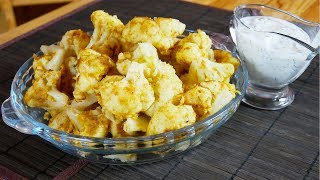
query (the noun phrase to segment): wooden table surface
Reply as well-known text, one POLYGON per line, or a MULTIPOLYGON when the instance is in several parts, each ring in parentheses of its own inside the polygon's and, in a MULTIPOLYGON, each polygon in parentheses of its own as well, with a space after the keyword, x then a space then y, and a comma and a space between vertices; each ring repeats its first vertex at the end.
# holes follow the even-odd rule
MULTIPOLYGON (((203 5, 232 11, 235 7, 241 4, 248 4, 252 3, 257 4, 263 4, 271 6, 285 10, 295 14, 310 21, 319 22, 319 5, 320 7, 319 0, 269 0, 234 0, 230 1, 222 0, 184 0, 186 1, 203 5)), ((61 8, 55 10, 42 16, 37 18, 14 29, 0 35, 0 45, 17 38, 22 37, 31 32, 36 28, 42 28, 56 21, 63 16, 67 16, 95 1, 96 0, 77 0, 61 8)))
MULTIPOLYGON (((37 136, 23 134, 9 127, 0 118, 0 178, 7 179, 64 179, 68 178, 75 179, 247 179, 319 179, 319 57, 316 57, 304 73, 291 85, 296 95, 295 101, 289 106, 277 111, 267 111, 254 109, 242 103, 236 113, 201 145, 179 156, 155 163, 131 166, 118 166, 90 163, 67 154, 37 136)), ((20 66, 43 44, 51 44, 58 41, 67 30, 80 28, 86 31, 92 31, 92 25, 89 18, 91 12, 97 9, 102 9, 112 14, 117 14, 119 18, 125 22, 135 16, 163 16, 177 18, 186 24, 189 29, 199 28, 228 35, 228 22, 233 12, 215 8, 186 2, 170 0, 135 0, 133 4, 131 0, 109 0, 107 1, 78 1, 78 5, 70 5, 67 10, 61 9, 50 15, 50 21, 42 17, 34 21, 38 27, 33 27, 32 24, 26 25, 26 29, 19 29, 15 31, 17 37, 6 39, 7 43, 0 45, 0 103, 9 97, 11 83, 14 75, 20 66), (68 13, 69 9, 73 9, 72 13, 68 13)), ((282 3, 284 7, 289 7, 288 3, 284 5, 283 1, 277 1, 282 3)), ((208 0, 200 3, 211 5, 208 0)))

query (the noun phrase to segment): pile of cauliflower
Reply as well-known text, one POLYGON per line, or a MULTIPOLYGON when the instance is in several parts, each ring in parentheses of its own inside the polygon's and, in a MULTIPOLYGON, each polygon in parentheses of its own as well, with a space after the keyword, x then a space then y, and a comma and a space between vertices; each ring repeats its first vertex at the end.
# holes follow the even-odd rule
POLYGON ((92 36, 81 30, 71 30, 65 33, 58 45, 41 46, 42 56, 34 56, 33 68, 34 72, 34 78, 31 86, 24 95, 24 101, 28 106, 42 108, 47 111, 44 118, 48 120, 49 127, 66 132, 84 136, 97 137, 122 137, 152 135, 178 129, 192 124, 218 111, 235 97, 237 91, 234 85, 229 82, 236 69, 241 64, 230 53, 220 50, 211 50, 212 41, 206 33, 200 30, 186 36, 182 36, 186 26, 178 20, 170 18, 161 18, 135 17, 125 25, 115 16, 110 15, 102 10, 92 12, 91 18, 94 28, 92 36))

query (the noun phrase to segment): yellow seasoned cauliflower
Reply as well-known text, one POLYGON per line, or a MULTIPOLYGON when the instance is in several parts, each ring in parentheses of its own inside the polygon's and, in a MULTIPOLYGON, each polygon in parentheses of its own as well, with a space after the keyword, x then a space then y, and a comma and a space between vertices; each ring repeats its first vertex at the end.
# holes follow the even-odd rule
POLYGON ((90 40, 90 38, 88 34, 83 31, 79 29, 77 30, 70 30, 65 33, 62 38, 60 42, 59 41, 59 46, 66 50, 69 56, 77 56, 78 58, 79 54, 80 50, 81 50, 85 49, 88 44, 90 40))
POLYGON ((201 58, 196 61, 193 61, 190 66, 188 75, 187 79, 191 82, 198 83, 206 81, 211 81, 213 80, 223 82, 229 82, 230 77, 233 75, 234 71, 234 67, 232 64, 226 63, 219 63, 211 61, 205 58, 201 58))
POLYGON ((48 110, 59 110, 64 108, 68 103, 68 96, 58 90, 60 85, 61 72, 59 71, 46 71, 48 72, 44 72, 42 76, 37 79, 33 79, 32 85, 26 92, 24 96, 24 101, 28 106, 33 107, 37 107, 42 108, 48 110))
POLYGON ((107 56, 90 49, 86 49, 81 51, 80 51, 78 64, 77 69, 78 74, 77 75, 77 81, 76 81, 74 90, 73 94, 75 98, 75 99, 80 100, 85 98, 86 94, 90 94, 94 93, 94 89, 95 87, 102 78, 108 73, 109 69, 113 68, 115 65, 112 59, 107 56))
POLYGON ((197 119, 202 119, 218 111, 222 108, 234 98, 237 92, 234 85, 227 82, 221 82, 212 80, 214 81, 204 81, 197 84, 193 84, 188 86, 188 90, 184 93, 180 95, 176 96, 174 100, 175 104, 182 104, 191 105, 197 114, 197 119))
POLYGON ((107 83, 119 81, 123 79, 124 77, 125 79, 125 76, 119 75, 106 75, 100 82, 99 80, 98 87, 102 86, 107 83))
POLYGON ((118 61, 116 63, 116 67, 118 71, 121 75, 126 75, 129 68, 132 62, 130 59, 132 58, 131 54, 127 52, 123 53, 120 53, 118 56, 118 61))
POLYGON ((123 128, 124 121, 110 121, 110 133, 113 135, 111 136, 116 138, 119 137, 127 137, 131 135, 127 133, 126 133, 123 128))
POLYGON ((182 82, 176 74, 174 68, 170 65, 164 62, 160 61, 157 66, 156 69, 157 74, 155 75, 151 81, 151 82, 155 96, 155 101, 151 106, 145 113, 150 116, 153 116, 154 114, 158 109, 160 107, 164 104, 171 100, 174 96, 183 92, 182 83, 182 82))
MULTIPOLYGON (((104 86, 109 83, 111 83, 122 80, 126 76, 114 75, 107 75, 98 83, 95 89, 97 89, 94 91, 98 92, 94 95, 97 97, 99 105, 103 104, 100 90, 106 87, 104 86)), ((108 109, 103 108, 103 112, 105 116, 109 119, 113 121, 117 121, 116 120, 113 114, 107 110, 108 109)))
POLYGON ((78 110, 85 110, 89 108, 91 107, 89 106, 91 106, 98 101, 96 95, 94 94, 87 94, 85 98, 86 99, 79 100, 73 99, 71 102, 70 107, 74 108, 78 110))
POLYGON ((140 115, 134 118, 130 118, 126 119, 126 120, 123 124, 123 130, 127 133, 133 136, 138 135, 140 135, 136 133, 146 132, 147 130, 148 125, 150 120, 150 117, 145 115, 140 115))
POLYGON ((122 31, 124 27, 123 23, 118 19, 116 15, 113 16, 101 10, 96 10, 98 11, 94 11, 91 15, 91 20, 94 26, 94 30, 89 43, 86 47, 97 51, 102 54, 105 54, 112 58, 117 56, 120 51, 121 46, 120 45, 120 38, 122 31))
POLYGON ((151 43, 138 43, 135 50, 133 52, 129 52, 121 53, 118 56, 118 60, 116 64, 117 68, 117 69, 122 75, 126 75, 129 67, 130 67, 131 62, 137 62, 141 64, 144 64, 146 68, 145 67, 144 73, 147 78, 149 78, 154 71, 155 71, 156 67, 160 61, 158 57, 157 50, 151 43))
POLYGON ((234 57, 233 57, 231 53, 223 50, 213 50, 214 54, 214 58, 216 62, 221 63, 229 63, 233 65, 235 70, 240 66, 240 61, 234 57))
POLYGON ((184 98, 184 104, 192 106, 198 117, 201 117, 211 112, 212 102, 213 96, 210 90, 206 88, 199 86, 197 86, 189 90, 183 94, 184 98))
POLYGON ((167 132, 173 130, 179 129, 192 124, 196 121, 196 114, 193 109, 192 106, 186 105, 180 105, 176 106, 171 103, 166 103, 166 104, 159 108, 152 117, 149 123, 147 130, 147 135, 153 135, 162 133, 167 132))
POLYGON ((122 74, 126 74, 132 62, 136 62, 140 63, 144 65, 144 74, 147 79, 151 85, 153 89, 155 97, 155 101, 151 106, 145 113, 151 117, 157 109, 165 103, 172 99, 176 95, 183 92, 182 86, 182 82, 176 74, 175 69, 171 65, 161 61, 158 57, 157 51, 155 47, 150 43, 139 43, 136 48, 132 53, 120 53, 118 57, 119 57, 117 63, 116 63, 118 71, 122 74))
POLYGON ((128 70, 127 74, 125 78, 119 81, 107 82, 99 86, 99 91, 101 98, 99 102, 103 109, 103 110, 116 116, 116 119, 120 119, 120 120, 135 116, 138 113, 142 111, 146 111, 151 105, 154 101, 154 93, 152 88, 150 84, 144 75, 144 65, 134 62, 132 62, 128 70))
POLYGON ((73 123, 70 120, 66 112, 67 111, 61 111, 61 112, 52 117, 49 121, 48 126, 54 129, 55 129, 69 133, 72 133, 74 129, 73 123))
POLYGON ((55 45, 52 45, 48 46, 42 45, 40 48, 40 50, 44 53, 41 56, 33 55, 34 61, 33 60, 34 78, 36 79, 41 78, 44 72, 51 70, 53 70, 57 71, 61 69, 61 65, 63 64, 64 60, 65 50, 59 46, 55 45))
POLYGON ((164 54, 168 53, 169 48, 170 48, 176 43, 178 39, 176 37, 180 35, 184 32, 185 25, 178 20, 170 18, 156 18, 152 19, 147 17, 135 17, 126 24, 123 30, 122 35, 122 43, 124 51, 129 51, 137 44, 143 42, 149 42, 153 44, 159 51, 159 52, 164 54))
POLYGON ((212 106, 210 112, 206 115, 205 116, 215 113, 218 111, 231 101, 235 97, 238 92, 233 84, 228 83, 226 82, 212 81, 208 81, 206 82, 202 82, 201 81, 200 86, 206 88, 211 91, 212 95, 212 106))
POLYGON ((61 64, 63 63, 65 52, 65 50, 59 46, 55 45, 45 46, 47 45, 42 45, 40 48, 40 49, 44 54, 45 56, 43 57, 50 57, 49 59, 45 58, 47 59, 47 63, 46 61, 41 61, 43 66, 46 70, 58 70, 61 68, 61 64))
POLYGON ((71 121, 75 127, 76 130, 72 133, 84 136, 97 137, 103 138, 106 137, 108 130, 109 124, 109 120, 103 115, 100 107, 99 107, 94 110, 86 111, 80 111, 76 109, 72 108, 67 108, 66 113, 71 121))
POLYGON ((212 59, 213 57, 213 52, 211 49, 212 42, 209 36, 204 32, 200 30, 196 31, 198 32, 191 33, 187 36, 180 40, 173 48, 173 52, 171 54, 173 62, 174 60, 177 64, 174 66, 182 66, 183 69, 188 70, 190 65, 193 61, 198 61, 198 59, 203 58, 212 59))
POLYGON ((222 83, 221 86, 220 90, 218 93, 214 94, 213 98, 213 102, 212 107, 210 114, 211 114, 215 113, 221 109, 232 100, 236 95, 236 91, 237 93, 235 86, 232 84, 226 83, 222 83))

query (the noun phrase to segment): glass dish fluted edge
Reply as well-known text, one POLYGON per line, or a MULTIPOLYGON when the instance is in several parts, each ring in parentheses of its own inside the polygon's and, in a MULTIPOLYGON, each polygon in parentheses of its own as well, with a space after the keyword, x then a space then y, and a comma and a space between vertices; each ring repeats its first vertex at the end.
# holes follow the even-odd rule
MULTIPOLYGON (((53 144, 67 153, 86 158, 93 161, 114 164, 121 164, 151 162, 182 152, 190 148, 198 145, 206 139, 214 131, 227 121, 234 113, 237 109, 242 99, 248 83, 248 73, 245 64, 241 60, 241 65, 237 70, 232 80, 240 94, 239 94, 229 103, 216 113, 203 120, 199 121, 192 125, 176 130, 160 134, 149 136, 118 138, 100 138, 86 137, 67 133, 53 129, 44 124, 43 116, 44 110, 36 108, 31 108, 24 104, 23 97, 26 88, 30 86, 33 75, 33 71, 32 66, 33 58, 29 58, 20 68, 13 79, 10 96, 2 105, 2 115, 5 123, 23 133, 37 135, 53 144), (132 153, 145 155, 151 153, 159 155, 156 157, 144 158, 125 162, 112 160, 107 158, 102 158, 106 155, 121 154, 132 154, 132 153)), ((235 47, 230 38, 218 33, 207 32, 213 42, 213 48, 225 50, 232 52, 233 56, 239 58, 235 51, 235 47)), ((41 51, 36 54, 41 54, 41 51)))

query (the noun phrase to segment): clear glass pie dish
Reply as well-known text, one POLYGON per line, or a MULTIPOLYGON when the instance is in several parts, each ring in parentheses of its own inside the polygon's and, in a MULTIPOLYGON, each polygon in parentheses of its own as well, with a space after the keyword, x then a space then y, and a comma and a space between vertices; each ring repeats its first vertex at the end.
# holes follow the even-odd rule
MULTIPOLYGON (((47 120, 43 119, 44 110, 37 108, 31 108, 26 105, 23 100, 23 96, 26 90, 31 84, 33 77, 33 67, 32 69, 33 58, 30 58, 20 67, 13 80, 11 88, 10 97, 3 103, 1 108, 3 121, 9 126, 23 133, 27 134, 36 135, 48 141, 61 150, 72 155, 84 158, 90 161, 111 164, 129 164, 153 162, 176 155, 200 144, 206 140, 209 136, 229 119, 236 111, 243 97, 248 81, 248 75, 246 67, 242 61, 231 81, 240 93, 230 102, 224 107, 216 113, 211 115, 205 119, 197 122, 192 125, 176 130, 160 134, 149 136, 118 138, 95 138, 76 135, 67 133, 57 130, 51 128, 46 125, 47 120)), ((229 37, 221 34, 208 32, 213 42, 213 48, 225 50, 232 52, 233 56, 238 57, 235 51, 235 47, 229 37)), ((40 55, 41 51, 36 54, 40 55)))

